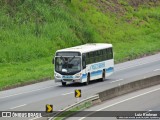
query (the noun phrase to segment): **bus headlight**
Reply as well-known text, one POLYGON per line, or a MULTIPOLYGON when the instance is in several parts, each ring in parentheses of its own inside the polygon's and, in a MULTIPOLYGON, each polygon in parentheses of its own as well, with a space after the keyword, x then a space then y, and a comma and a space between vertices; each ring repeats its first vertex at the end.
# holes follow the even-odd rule
POLYGON ((82 74, 83 73, 77 73, 75 76, 75 78, 80 78, 82 74))
POLYGON ((61 75, 57 73, 54 74, 56 78, 61 78, 61 75))

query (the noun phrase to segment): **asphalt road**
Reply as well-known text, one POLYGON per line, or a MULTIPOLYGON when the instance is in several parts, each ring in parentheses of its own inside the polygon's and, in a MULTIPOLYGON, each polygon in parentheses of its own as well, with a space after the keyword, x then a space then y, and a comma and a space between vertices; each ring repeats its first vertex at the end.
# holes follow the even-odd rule
POLYGON ((52 80, 35 84, 17 88, 0 92, 0 111, 45 111, 45 108, 46 104, 53 104, 54 111, 55 110, 60 110, 67 106, 72 104, 78 101, 74 96, 74 90, 77 89, 81 89, 82 91, 82 97, 78 100, 81 100, 91 96, 101 91, 120 85, 133 81, 143 78, 152 76, 160 74, 160 52, 159 54, 131 61, 115 65, 115 72, 108 79, 103 82, 96 82, 98 81, 93 82, 87 86, 82 85, 78 84, 74 85, 70 85, 66 87, 62 87, 58 82, 58 84, 53 81, 55 80, 52 80))
MULTIPOLYGON (((100 111, 106 111, 105 114, 101 114, 103 115, 107 114, 108 111, 134 111, 133 114, 134 117, 135 113, 137 114, 141 112, 137 112, 139 111, 143 111, 142 113, 153 113, 151 112, 159 113, 160 115, 160 85, 156 85, 156 86, 151 87, 134 92, 117 97, 110 100, 108 100, 100 104, 85 110, 85 111, 85 112, 89 114, 84 115, 86 116, 81 116, 83 115, 79 113, 79 116, 78 114, 76 115, 80 117, 71 117, 66 120, 117 120, 117 118, 115 117, 106 117, 107 115, 104 117, 95 117, 99 115, 100 113, 100 111), (90 113, 86 112, 87 111, 91 111, 90 113), (97 113, 98 111, 99 113, 97 113)), ((109 115, 113 114, 110 112, 109 112, 110 113, 109 115)))

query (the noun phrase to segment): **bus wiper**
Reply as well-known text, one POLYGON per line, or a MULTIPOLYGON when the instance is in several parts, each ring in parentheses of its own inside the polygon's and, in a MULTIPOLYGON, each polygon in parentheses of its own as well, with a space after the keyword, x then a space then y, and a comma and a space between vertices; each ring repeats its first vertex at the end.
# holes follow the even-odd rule
POLYGON ((76 56, 72 57, 72 59, 67 63, 70 63, 75 57, 76 56))

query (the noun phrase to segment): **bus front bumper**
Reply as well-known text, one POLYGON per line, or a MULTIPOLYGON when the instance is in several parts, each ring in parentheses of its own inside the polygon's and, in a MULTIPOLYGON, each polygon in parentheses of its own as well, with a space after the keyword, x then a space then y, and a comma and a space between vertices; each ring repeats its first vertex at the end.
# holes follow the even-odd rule
POLYGON ((59 78, 55 78, 55 82, 60 82, 73 83, 82 83, 82 79, 81 78, 75 79, 65 79, 59 78))

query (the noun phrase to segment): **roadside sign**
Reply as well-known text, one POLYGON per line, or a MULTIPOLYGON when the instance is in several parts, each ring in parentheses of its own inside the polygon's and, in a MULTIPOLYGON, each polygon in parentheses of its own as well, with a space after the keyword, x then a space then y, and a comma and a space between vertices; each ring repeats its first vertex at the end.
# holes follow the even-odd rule
POLYGON ((53 105, 47 104, 46 107, 46 111, 47 113, 51 113, 53 110, 53 105))
POLYGON ((81 96, 81 90, 80 89, 76 89, 75 92, 75 98, 80 98, 81 96))

